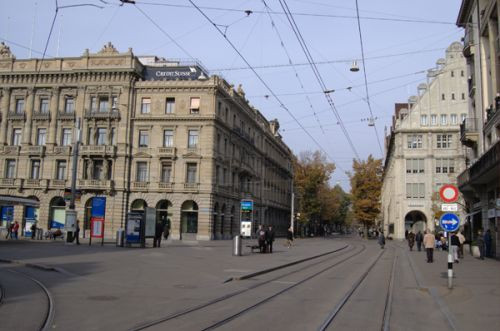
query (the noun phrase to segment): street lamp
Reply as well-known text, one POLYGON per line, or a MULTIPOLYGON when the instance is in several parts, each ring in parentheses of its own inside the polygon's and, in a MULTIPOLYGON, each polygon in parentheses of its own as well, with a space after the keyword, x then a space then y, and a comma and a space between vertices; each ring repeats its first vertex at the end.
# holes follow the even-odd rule
POLYGON ((66 216, 65 225, 67 231, 66 238, 66 242, 69 243, 73 241, 73 232, 76 231, 76 224, 77 214, 75 210, 76 181, 77 173, 78 149, 81 137, 81 132, 80 128, 81 120, 80 118, 76 118, 75 125, 75 130, 73 147, 72 156, 72 167, 71 190, 71 197, 70 201, 69 208, 66 212, 66 216))

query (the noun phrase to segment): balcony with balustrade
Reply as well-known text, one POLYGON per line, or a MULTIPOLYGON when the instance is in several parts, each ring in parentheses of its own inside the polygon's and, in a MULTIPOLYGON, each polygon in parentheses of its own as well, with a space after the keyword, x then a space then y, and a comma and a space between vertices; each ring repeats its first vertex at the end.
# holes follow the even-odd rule
POLYGON ((194 192, 199 190, 199 183, 184 183, 184 189, 185 191, 194 192))
POLYGON ((22 154, 32 156, 36 156, 43 157, 45 153, 45 146, 40 145, 36 145, 34 146, 27 146, 22 148, 21 153, 22 154))
POLYGON ((55 146, 53 150, 53 152, 54 154, 69 155, 71 154, 71 146, 67 145, 69 146, 55 146))
POLYGON ((50 188, 57 189, 64 189, 66 188, 66 184, 67 180, 65 179, 53 179, 51 180, 50 181, 50 188))
POLYGON ((78 188, 82 190, 99 190, 110 191, 114 189, 114 182, 113 180, 91 179, 81 179, 83 180, 78 180, 78 188))
POLYGON ((94 109, 96 110, 86 110, 84 114, 84 118, 86 119, 99 120, 103 120, 114 119, 119 120, 120 118, 120 112, 116 109, 112 109, 100 110, 94 109))
POLYGON ((79 152, 81 156, 86 156, 115 157, 116 155, 116 146, 108 145, 81 145, 79 148, 79 152))
POLYGON ((157 150, 157 156, 161 158, 174 158, 176 155, 176 148, 174 147, 158 147, 157 150))
POLYGON ((466 118, 460 125, 460 140, 463 145, 470 147, 474 147, 477 143, 479 140, 479 132, 477 124, 477 118, 466 118))
POLYGON ((141 181, 133 181, 132 184, 132 190, 136 191, 140 191, 145 192, 149 190, 149 186, 150 184, 149 182, 141 181))

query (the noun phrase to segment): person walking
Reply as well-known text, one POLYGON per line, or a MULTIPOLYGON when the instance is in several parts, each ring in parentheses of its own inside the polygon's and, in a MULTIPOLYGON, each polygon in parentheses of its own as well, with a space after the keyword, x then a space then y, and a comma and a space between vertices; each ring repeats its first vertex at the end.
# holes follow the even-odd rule
POLYGON ((34 240, 36 235, 37 227, 36 228, 36 223, 33 223, 30 228, 31 234, 31 239, 34 240))
POLYGON ((267 239, 268 251, 269 253, 273 253, 273 243, 275 239, 275 233, 271 225, 268 228, 267 235, 267 239))
POLYGON ((291 248, 293 240, 293 232, 291 227, 289 228, 288 229, 287 233, 287 237, 286 246, 289 248, 291 248))
POLYGON ((12 232, 13 226, 14 224, 10 222, 8 222, 6 226, 7 232, 7 234, 5 238, 6 239, 12 238, 12 232))
POLYGON ((487 229, 484 235, 485 251, 485 256, 487 257, 491 257, 491 254, 492 238, 490 229, 487 229))
POLYGON ((458 232, 457 236, 459 240, 460 243, 459 248, 458 254, 459 258, 463 259, 464 258, 464 254, 463 247, 466 240, 465 236, 461 233, 463 232, 458 232))
POLYGON ((413 249, 413 247, 415 243, 415 235, 411 230, 408 234, 408 244, 411 252, 413 249))
POLYGON ((433 254, 435 243, 435 237, 428 229, 425 234, 423 240, 425 250, 426 248, 427 258, 427 263, 433 263, 433 254))
POLYGON ((381 249, 384 249, 385 245, 385 237, 383 232, 381 230, 378 236, 378 244, 380 245, 381 249))
POLYGON ((458 256, 458 249, 460 245, 460 242, 458 237, 456 233, 452 233, 451 236, 450 240, 451 242, 451 250, 455 263, 459 263, 458 256))
POLYGON ((264 229, 262 225, 259 225, 256 235, 258 239, 258 244, 260 253, 265 253, 266 245, 266 232, 264 229))
POLYGON ((409 234, 408 230, 405 230, 405 237, 406 241, 408 238, 408 234, 409 234))
POLYGON ((154 238, 153 247, 157 247, 160 248, 161 243, 161 239, 164 228, 162 222, 156 222, 155 229, 155 233, 154 238))
POLYGON ((423 240, 423 236, 421 232, 422 231, 418 231, 418 232, 415 237, 415 239, 417 246, 418 251, 421 251, 421 248, 423 240))
POLYGON ((478 233, 477 240, 477 244, 480 252, 480 256, 479 259, 484 260, 485 252, 485 243, 484 236, 482 230, 479 230, 478 233))
POLYGON ((76 228, 74 234, 73 241, 77 240, 76 241, 76 244, 79 245, 80 245, 79 238, 80 231, 79 220, 77 220, 76 224, 76 228))
POLYGON ((13 237, 17 240, 18 238, 19 224, 16 220, 15 222, 12 229, 12 233, 13 237))

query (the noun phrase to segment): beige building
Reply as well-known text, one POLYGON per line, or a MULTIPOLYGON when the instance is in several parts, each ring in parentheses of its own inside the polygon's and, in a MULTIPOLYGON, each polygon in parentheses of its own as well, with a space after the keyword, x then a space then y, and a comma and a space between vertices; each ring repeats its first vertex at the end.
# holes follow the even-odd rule
POLYGON ((24 223, 27 218, 36 218, 39 226, 45 229, 63 226, 71 183, 72 153, 79 122, 81 129, 81 143, 78 150, 76 211, 87 231, 93 214, 92 202, 95 197, 106 197, 105 236, 112 239, 118 229, 124 227, 128 211, 156 208, 157 221, 168 222, 172 239, 204 240, 228 238, 240 232, 240 199, 252 199, 254 204, 253 214, 254 226, 261 223, 274 225, 278 233, 286 231, 290 220, 291 180, 292 176, 291 161, 292 153, 280 138, 278 121, 267 121, 261 113, 250 105, 241 87, 236 90, 221 77, 208 75, 199 63, 186 63, 149 57, 135 57, 131 50, 120 54, 109 42, 97 55, 85 51, 81 57, 45 59, 16 59, 2 42, 0 50, 0 196, 4 197, 0 211, 1 226, 5 226, 9 218, 24 223), (38 201, 40 205, 8 204, 9 197, 23 197, 38 201))
POLYGON ((465 198, 469 211, 467 223, 471 226, 469 234, 473 240, 477 238, 478 230, 490 231, 492 241, 489 255, 496 258, 500 257, 500 235, 499 231, 500 223, 500 63, 499 59, 500 49, 500 27, 498 18, 500 13, 500 2, 496 0, 468 0, 462 2, 457 21, 457 25, 465 29, 463 53, 467 60, 469 108, 468 117, 461 125, 461 141, 467 148, 468 163, 466 168, 458 177, 459 188, 465 198))
MULTIPOLYGON (((400 239, 405 237, 405 231, 421 231, 428 229, 435 230, 436 221, 434 217, 433 206, 439 208, 441 204, 437 195, 441 186, 445 184, 456 184, 456 177, 465 167, 464 149, 460 143, 460 124, 467 115, 467 83, 465 59, 462 54, 462 43, 454 42, 447 48, 445 58, 437 60, 437 67, 428 71, 427 82, 418 85, 418 94, 409 98, 408 103, 397 104, 390 131, 386 138, 386 151, 381 199, 382 206, 383 228, 392 237, 400 239)), ((459 214, 463 220, 464 213, 460 209, 459 214)))

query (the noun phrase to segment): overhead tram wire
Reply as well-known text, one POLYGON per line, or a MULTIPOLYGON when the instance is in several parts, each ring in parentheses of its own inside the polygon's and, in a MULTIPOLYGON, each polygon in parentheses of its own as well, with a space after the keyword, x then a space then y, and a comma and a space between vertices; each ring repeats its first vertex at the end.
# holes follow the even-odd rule
MULTIPOLYGON (((390 18, 386 17, 366 16, 362 16, 361 19, 368 20, 375 20, 382 21, 408 23, 423 23, 430 24, 451 25, 455 26, 455 22, 439 21, 434 20, 418 19, 390 18)), ((327 18, 355 19, 356 19, 356 16, 346 15, 322 14, 316 13, 298 12, 294 12, 293 15, 300 16, 320 17, 327 18)), ((135 3, 145 5, 160 6, 180 8, 191 8, 191 6, 179 4, 175 4, 163 3, 147 1, 135 1, 135 3)), ((209 6, 198 6, 198 8, 206 10, 220 11, 233 12, 244 12, 248 10, 232 8, 228 8, 209 6)), ((272 11, 271 14, 283 15, 285 13, 281 12, 272 11)), ((250 10, 254 13, 265 13, 264 11, 254 10, 250 10)))
MULTIPOLYGON (((273 28, 277 35, 281 45, 289 61, 289 63, 292 67, 295 75, 302 90, 305 92, 304 84, 301 79, 295 66, 294 65, 289 52, 286 47, 284 42, 270 13, 270 9, 265 1, 266 0, 262 0, 267 12, 273 28)), ((315 110, 309 96, 306 92, 306 99, 313 114, 323 134, 326 134, 323 128, 315 110)))
POLYGON ((363 71, 365 88, 366 96, 366 101, 370 114, 371 121, 373 121, 373 125, 376 136, 377 141, 382 157, 384 155, 377 128, 374 122, 374 118, 370 100, 368 85, 365 60, 364 49, 361 26, 359 15, 359 9, 358 0, 355 0, 357 21, 361 51, 363 71))
MULTIPOLYGON (((256 76, 259 80, 275 99, 280 105, 295 121, 303 130, 309 137, 321 150, 328 157, 333 161, 334 160, 329 154, 319 143, 311 134, 310 132, 306 130, 303 126, 275 93, 248 61, 243 55, 229 39, 224 34, 220 29, 192 0, 189 0, 193 7, 197 9, 216 29, 220 33, 233 49, 248 66, 256 76)), ((344 173, 346 170, 337 165, 344 173)))
POLYGON ((314 60, 308 48, 288 7, 288 6, 284 0, 278 0, 281 6, 286 15, 286 17, 290 24, 295 35, 298 40, 301 47, 304 52, 314 74, 320 86, 324 92, 325 97, 338 121, 351 149, 354 153, 357 159, 360 159, 356 149, 351 139, 349 134, 346 129, 331 97, 329 92, 317 67, 314 63, 314 60))

